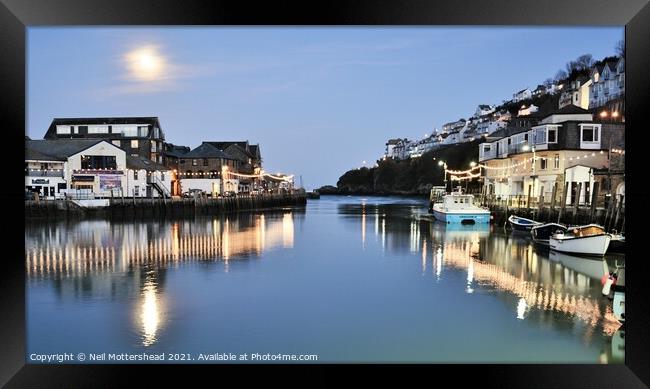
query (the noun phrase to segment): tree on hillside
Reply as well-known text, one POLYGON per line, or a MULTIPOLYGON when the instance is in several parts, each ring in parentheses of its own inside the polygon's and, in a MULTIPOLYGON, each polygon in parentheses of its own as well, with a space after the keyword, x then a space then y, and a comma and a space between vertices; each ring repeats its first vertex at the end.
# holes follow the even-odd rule
POLYGON ((553 84, 554 82, 552 78, 547 78, 543 83, 544 86, 548 88, 550 88, 553 84))
POLYGON ((625 43, 624 39, 622 39, 617 43, 616 50, 616 54, 620 57, 625 58, 625 43))
POLYGON ((573 61, 569 61, 566 65, 566 73, 569 75, 575 74, 589 69, 594 64, 594 60, 591 54, 584 54, 579 57, 573 61))
POLYGON ((554 80, 556 82, 564 80, 568 77, 568 75, 566 71, 560 69, 555 75, 554 80))

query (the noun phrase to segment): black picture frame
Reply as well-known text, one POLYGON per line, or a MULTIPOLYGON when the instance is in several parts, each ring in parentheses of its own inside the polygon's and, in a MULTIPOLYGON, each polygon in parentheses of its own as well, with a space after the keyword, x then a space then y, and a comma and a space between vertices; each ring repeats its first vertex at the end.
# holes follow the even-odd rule
MULTIPOLYGON (((457 0, 440 3, 422 0, 377 1, 365 0, 347 1, 279 1, 252 3, 248 1, 154 1, 114 0, 110 1, 84 0, 0 0, 0 124, 5 141, 6 165, 3 189, 0 193, 4 207, 3 239, 6 252, 1 272, 0 383, 10 387, 117 387, 132 383, 126 374, 136 374, 150 381, 163 380, 189 372, 195 380, 196 374, 217 369, 232 372, 234 365, 178 366, 181 371, 164 366, 69 365, 51 366, 25 364, 25 312, 24 235, 20 228, 20 214, 10 217, 12 209, 21 210, 23 169, 21 158, 26 116, 26 28, 30 26, 51 25, 405 25, 417 26, 438 25, 552 25, 626 26, 626 101, 627 139, 626 166, 634 179, 627 179, 626 201, 632 209, 627 219, 628 258, 627 291, 626 365, 488 365, 426 365, 419 377, 439 383, 462 380, 461 384, 501 387, 552 388, 642 388, 650 384, 650 338, 648 328, 650 312, 646 274, 650 274, 647 256, 641 245, 643 230, 639 228, 650 196, 648 185, 643 183, 643 138, 648 132, 644 121, 650 96, 650 6, 646 0, 579 0, 563 1, 517 0, 492 0, 488 2, 457 0)), ((265 379, 287 377, 286 368, 270 369, 266 366, 265 379)), ((238 366, 232 377, 238 377, 253 366, 238 366)), ((311 380, 325 378, 322 365, 310 368, 320 371, 311 380)))

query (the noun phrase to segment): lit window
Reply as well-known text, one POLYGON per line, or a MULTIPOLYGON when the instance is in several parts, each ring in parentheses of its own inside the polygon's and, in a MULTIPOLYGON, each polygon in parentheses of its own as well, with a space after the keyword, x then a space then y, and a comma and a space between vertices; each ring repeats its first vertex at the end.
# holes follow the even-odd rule
POLYGON ((559 154, 555 154, 554 159, 554 169, 559 169, 560 167, 560 156, 559 154))
POLYGON ((131 148, 137 148, 139 147, 139 143, 138 140, 131 140, 131 148))
POLYGON ((198 166, 198 161, 197 159, 193 159, 192 162, 192 166, 198 166))

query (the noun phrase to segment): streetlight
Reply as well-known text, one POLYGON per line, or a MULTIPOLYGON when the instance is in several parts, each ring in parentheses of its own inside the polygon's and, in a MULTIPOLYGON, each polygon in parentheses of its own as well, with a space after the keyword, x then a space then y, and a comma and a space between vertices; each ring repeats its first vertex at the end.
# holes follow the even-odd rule
POLYGON ((438 165, 443 167, 444 169, 444 181, 445 191, 447 191, 447 182, 446 178, 447 172, 447 163, 442 160, 441 159, 438 163, 438 165))

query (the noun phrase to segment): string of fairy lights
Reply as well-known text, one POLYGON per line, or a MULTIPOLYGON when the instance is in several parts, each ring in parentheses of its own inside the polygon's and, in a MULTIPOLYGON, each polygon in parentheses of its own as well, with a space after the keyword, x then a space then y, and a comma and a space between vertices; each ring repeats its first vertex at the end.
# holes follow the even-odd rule
MULTIPOLYGON (((518 168, 538 160, 547 160, 551 158, 543 156, 533 156, 524 158, 520 161, 513 164, 511 159, 508 164, 503 166, 491 166, 484 164, 477 164, 466 170, 458 170, 448 169, 443 162, 445 174, 450 174, 450 179, 453 181, 460 181, 473 179, 481 176, 481 169, 491 170, 505 177, 508 171, 516 173, 519 172, 518 168), (479 173, 472 173, 476 171, 479 173)), ((588 159, 605 153, 602 149, 598 153, 594 152, 567 158, 565 156, 562 160, 566 161, 581 160, 588 159)), ((625 150, 615 148, 610 150, 611 153, 621 155, 625 155, 625 150)))
MULTIPOLYGON (((84 169, 68 169, 46 168, 25 168, 26 173, 35 172, 49 172, 56 173, 83 174, 122 174, 123 171, 130 172, 140 171, 137 169, 124 169, 126 170, 110 168, 84 169)), ((268 177, 276 180, 289 181, 293 180, 294 175, 280 176, 282 175, 275 175, 263 172, 256 174, 247 174, 225 171, 224 175, 230 179, 230 176, 250 178, 260 178, 268 177)), ((215 176, 215 172, 179 172, 178 175, 189 177, 187 176, 196 177, 215 176)), ((150 175, 154 174, 157 175, 166 171, 149 171, 145 174, 150 175)))

